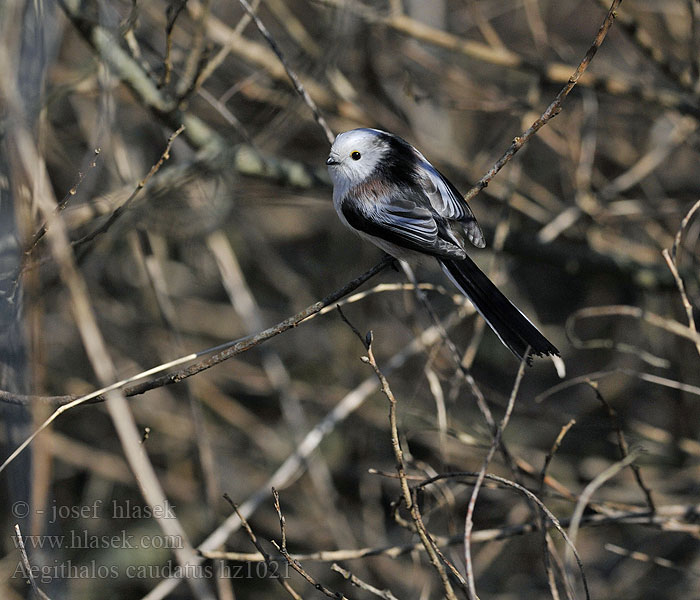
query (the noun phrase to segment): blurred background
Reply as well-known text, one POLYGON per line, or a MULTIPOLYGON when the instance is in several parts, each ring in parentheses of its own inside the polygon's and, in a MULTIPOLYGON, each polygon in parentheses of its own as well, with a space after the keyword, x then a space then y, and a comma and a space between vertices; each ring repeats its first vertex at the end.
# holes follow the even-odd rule
MULTIPOLYGON (((330 144, 275 54, 237 0, 5 0, 0 7, 0 376, 3 460, 61 403, 99 388, 70 306, 68 288, 41 227, 47 218, 37 197, 61 207, 48 228, 64 224, 110 356, 120 378, 262 330, 312 305, 381 261, 381 252, 343 228, 333 209, 325 163, 330 144)), ((560 349, 567 373, 562 380, 550 360, 538 359, 525 372, 504 438, 510 461, 497 451, 487 470, 531 489, 568 529, 577 506, 584 510, 575 541, 593 598, 697 598, 700 567, 698 511, 700 491, 700 340, 693 325, 700 305, 699 251, 700 219, 690 212, 700 195, 700 4, 692 0, 625 0, 603 45, 558 115, 470 202, 489 244, 471 256, 560 349), (606 471, 632 452, 635 465, 606 471)), ((335 561, 368 584, 402 598, 438 598, 446 593, 403 508, 393 511, 400 498, 386 400, 370 367, 359 360, 367 351, 334 308, 195 377, 133 397, 128 402, 170 506, 150 507, 142 497, 104 404, 71 408, 2 472, 2 598, 31 597, 14 527, 19 523, 36 583, 50 598, 271 598, 286 594, 275 580, 276 567, 301 596, 321 594, 290 569, 268 540, 282 540, 270 487, 278 488, 290 553, 347 552, 299 559, 314 580, 349 597, 374 597, 330 568, 335 561), (202 584, 187 587, 173 550, 185 541, 166 537, 149 509, 176 516, 192 546, 204 550, 188 575, 202 584), (274 561, 264 564, 222 494, 243 506, 251 527, 274 561), (240 553, 220 559, 210 551, 240 553)), ((414 144, 465 193, 546 109, 587 52, 611 4, 605 0, 377 0, 262 0, 251 4, 335 133, 365 125, 392 131, 414 144)), ((453 346, 447 342, 401 270, 383 269, 342 306, 345 316, 361 333, 374 332, 374 354, 397 399, 399 437, 411 485, 441 473, 479 471, 493 439, 477 399, 501 420, 520 365, 431 263, 415 271, 453 346)), ((471 549, 476 589, 481 598, 585 597, 581 577, 558 532, 544 542, 539 513, 521 492, 487 481, 477 500, 471 549)), ((417 496, 425 525, 448 561, 466 578, 463 533, 473 478, 461 477, 425 487, 417 496)), ((467 598, 463 585, 453 576, 455 594, 467 598)))

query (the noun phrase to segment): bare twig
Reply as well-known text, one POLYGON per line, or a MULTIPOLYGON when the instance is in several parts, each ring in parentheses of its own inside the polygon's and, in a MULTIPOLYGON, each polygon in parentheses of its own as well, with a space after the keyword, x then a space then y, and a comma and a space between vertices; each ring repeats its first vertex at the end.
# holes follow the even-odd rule
MULTIPOLYGON (((312 454, 326 436, 351 414, 360 407, 370 394, 378 388, 377 378, 374 374, 362 382, 342 399, 333 409, 310 430, 296 448, 263 485, 258 488, 240 508, 241 513, 248 516, 254 512, 260 504, 268 498, 270 487, 280 487, 287 484, 289 480, 297 476, 299 470, 303 468, 305 459, 312 454)), ((437 327, 431 327, 425 331, 391 359, 384 369, 385 373, 400 368, 411 358, 439 340, 440 334, 437 327)), ((202 552, 211 552, 225 542, 229 535, 238 529, 240 522, 236 515, 232 515, 207 536, 198 548, 202 552)), ((149 600, 161 600, 177 587, 181 579, 173 577, 159 583, 146 598, 149 600)))
POLYGON ((247 0, 238 0, 253 20, 256 26, 277 56, 284 67, 293 84, 296 91, 311 110, 316 121, 323 131, 329 144, 333 143, 335 136, 322 115, 317 105, 308 93, 295 73, 291 68, 278 45, 268 30, 253 10, 247 0))
POLYGON ((345 579, 350 581, 354 585, 384 600, 399 600, 388 590, 381 590, 363 581, 349 571, 339 566, 338 564, 334 563, 331 567, 332 570, 342 575, 345 579))
POLYGON ((650 563, 658 566, 680 572, 686 575, 690 575, 696 578, 700 578, 700 570, 680 566, 672 561, 664 558, 651 555, 637 551, 631 551, 611 543, 606 543, 604 546, 605 550, 621 556, 627 557, 638 561, 650 563))
MULTIPOLYGON (((116 370, 99 327, 91 302, 86 281, 78 270, 65 224, 59 215, 47 227, 47 236, 52 254, 58 266, 61 280, 68 290, 71 311, 91 366, 100 384, 106 386, 117 379, 116 370)), ((107 393, 106 406, 118 435, 125 455, 138 483, 143 497, 150 506, 165 506, 167 501, 154 469, 139 441, 140 437, 134 418, 121 391, 113 390, 107 393)), ((46 166, 27 130, 18 124, 9 133, 17 150, 19 164, 23 165, 27 186, 45 219, 49 220, 54 212, 56 204, 50 189, 46 166)), ((157 523, 164 533, 181 542, 174 550, 179 565, 186 565, 194 555, 194 551, 178 518, 165 518, 154 515, 157 523)), ((204 581, 189 577, 187 581, 194 596, 202 600, 209 600, 213 598, 204 581)), ((15 90, 5 90, 7 103, 13 113, 18 117, 22 114, 21 102, 15 90)), ((26 446, 26 442, 2 465, 1 470, 26 446)))
POLYGON ((382 393, 389 399, 389 415, 392 445, 404 503, 411 516, 418 534, 425 548, 431 563, 439 575, 445 596, 450 600, 456 600, 455 594, 444 567, 440 560, 435 545, 423 523, 419 508, 413 497, 406 478, 406 470, 399 438, 396 411, 396 400, 390 388, 387 380, 377 365, 372 348, 372 336, 371 331, 367 337, 366 347, 367 355, 362 358, 363 362, 370 365, 380 383, 382 393))
POLYGON ((590 381, 597 380, 619 374, 637 378, 647 382, 682 391, 698 396, 700 396, 700 387, 680 382, 648 373, 645 373, 630 369, 619 368, 606 371, 600 371, 594 372, 570 379, 555 385, 540 394, 535 398, 536 402, 540 402, 557 393, 576 385, 586 384, 590 381))
MULTIPOLYGON (((555 560, 559 561, 551 536, 546 527, 546 521, 543 514, 540 513, 540 524, 543 535, 543 548, 545 567, 553 600, 558 600, 558 592, 555 575, 552 565, 552 559, 554 554, 555 560)), ((564 437, 575 423, 575 419, 572 419, 562 427, 545 459, 540 476, 540 486, 539 491, 541 495, 544 490, 547 470, 562 442, 564 437)), ((565 588, 568 598, 572 597, 567 580, 564 577, 565 588)))
MULTIPOLYGON (((89 163, 87 171, 79 171, 77 180, 56 207, 55 212, 56 214, 64 210, 70 200, 77 192, 80 185, 87 174, 96 166, 98 158, 101 152, 100 148, 96 148, 92 158, 89 163)), ((30 254, 47 231, 48 223, 44 222, 34 235, 30 242, 24 250, 25 254, 30 254)))
MULTIPOLYGON (((0 389, 0 402, 26 406, 39 403, 54 406, 62 406, 81 400, 77 403, 96 403, 104 401, 103 393, 108 390, 103 389, 92 393, 89 398, 74 396, 41 396, 17 394, 6 391, 0 389)), ((413 283, 381 283, 368 290, 356 293, 338 300, 334 305, 329 305, 305 319, 306 323, 317 316, 326 314, 331 311, 350 303, 358 302, 374 294, 395 291, 406 291, 414 289, 413 283)), ((239 339, 235 341, 193 353, 137 374, 114 384, 117 387, 122 387, 151 375, 155 374, 211 353, 230 347, 244 340, 239 339)), ((473 311, 473 307, 463 295, 450 293, 442 286, 426 283, 420 283, 419 287, 424 290, 434 291, 448 297, 468 315, 473 311)), ((132 388, 125 388, 125 395, 129 397, 144 392, 138 392, 132 388)))
MULTIPOLYGON (((681 245, 683 235, 690 221, 698 209, 700 209, 700 199, 691 208, 682 220, 678 230, 675 236, 671 251, 665 249, 661 252, 673 276, 681 297, 688 321, 688 325, 692 331, 697 332, 692 306, 688 298, 683 280, 678 271, 678 250, 681 245)), ((700 355, 700 340, 695 342, 697 351, 700 355)))
POLYGON ((200 78, 206 63, 208 53, 204 41, 206 25, 206 21, 210 14, 211 4, 211 0, 204 0, 201 11, 196 20, 192 43, 186 57, 185 62, 184 71, 177 87, 177 94, 181 102, 189 97, 198 87, 200 78))
MULTIPOLYGON (((353 12, 369 24, 380 24, 392 28, 397 32, 418 41, 461 54, 486 63, 535 75, 544 84, 559 85, 570 80, 571 65, 559 63, 547 63, 543 64, 505 48, 494 48, 486 44, 465 38, 431 26, 403 14, 382 15, 368 7, 366 3, 356 2, 350 3, 345 0, 313 0, 315 3, 353 12)), ((578 81, 578 85, 603 91, 612 95, 629 97, 691 114, 697 119, 699 114, 696 106, 686 100, 685 94, 646 85, 641 86, 622 81, 618 77, 594 76, 590 72, 578 81)))
POLYGON ((614 463, 602 472, 597 475, 584 489, 579 498, 571 518, 571 522, 568 528, 569 537, 574 545, 575 544, 582 516, 584 511, 595 491, 603 485, 607 481, 616 475, 637 458, 638 453, 632 452, 622 460, 614 463))
POLYGON ((601 189, 597 195, 600 202, 606 202, 611 200, 640 182, 667 160, 669 155, 698 130, 698 122, 690 117, 680 117, 672 112, 669 119, 671 125, 662 139, 656 139, 651 146, 632 166, 616 177, 601 189))
POLYGON ((158 87, 164 87, 169 85, 172 68, 172 60, 171 56, 172 48, 172 36, 175 24, 180 14, 187 4, 187 0, 171 0, 166 10, 167 17, 166 30, 166 49, 163 61, 163 73, 158 87))
MULTIPOLYGON (((0 473, 27 447, 36 436, 53 422, 59 415, 74 407, 92 401, 104 401, 109 392, 122 388, 129 383, 195 359, 211 352, 217 352, 214 356, 173 373, 124 389, 124 396, 134 396, 159 387, 176 383, 214 366, 236 355, 247 351, 271 338, 297 326, 312 315, 321 311, 324 307, 334 303, 393 262, 393 258, 386 255, 383 260, 362 275, 320 301, 308 307, 304 310, 270 328, 256 334, 181 358, 104 387, 89 394, 69 401, 61 406, 32 433, 0 466, 0 473)), ((13 397, 17 400, 15 395, 7 393, 0 393, 0 397, 8 401, 13 397)), ((25 398, 21 400, 32 401, 25 398)))
MULTIPOLYGON (((216 259, 223 285, 226 289, 234 309, 242 318, 249 333, 263 329, 265 320, 254 296, 249 287, 230 242, 221 230, 207 236, 207 244, 216 259)), ((283 416, 294 434, 295 442, 300 442, 304 432, 310 429, 306 412, 297 393, 292 388, 292 378, 280 354, 273 348, 266 346, 261 349, 262 367, 268 379, 278 395, 283 416)), ((331 478, 328 466, 321 456, 310 458, 308 469, 318 498, 328 516, 328 520, 339 544, 346 543, 353 538, 352 528, 343 514, 336 509, 340 500, 331 478)))
MULTIPOLYGON (((692 93, 696 91, 693 87, 689 72, 683 72, 679 71, 663 50, 656 35, 650 34, 635 17, 634 11, 619 15, 618 21, 621 29, 627 34, 650 61, 663 73, 684 90, 692 93)), ((607 6, 606 0, 596 0, 603 9, 607 6)), ((693 17, 691 8, 690 20, 692 24, 693 17)), ((690 4, 696 0, 689 0, 690 4)))
MULTIPOLYGON (((154 294, 155 302, 160 314, 161 319, 172 338, 173 342, 170 346, 179 353, 183 351, 183 345, 181 333, 177 325, 176 312, 169 293, 168 280, 163 270, 162 265, 153 250, 150 234, 141 227, 137 227, 135 234, 146 274, 154 294)), ((215 462, 211 439, 207 432, 202 409, 200 402, 196 399, 188 382, 185 386, 185 392, 191 412, 194 437, 197 445, 199 459, 204 480, 205 491, 208 504, 211 512, 219 493, 218 488, 218 479, 215 473, 215 462)), ((149 432, 145 431, 141 443, 147 439, 149 432)))
POLYGON ((322 584, 316 581, 303 567, 299 561, 293 559, 287 550, 286 529, 286 522, 281 510, 278 491, 273 486, 272 490, 274 501, 274 505, 279 519, 281 534, 281 545, 273 540, 272 543, 285 559, 292 568, 296 571, 309 583, 329 598, 347 600, 346 597, 338 592, 334 592, 322 584))
MULTIPOLYGON (((104 401, 104 394, 112 389, 123 388, 129 384, 213 353, 220 353, 211 359, 213 363, 205 367, 202 362, 188 367, 195 370, 187 374, 185 368, 160 379, 156 384, 154 380, 141 385, 124 388, 124 392, 127 397, 138 395, 155 388, 176 383, 214 365, 247 351, 271 338, 312 319, 316 315, 325 313, 336 308, 335 303, 394 262, 387 254, 383 260, 366 272, 331 294, 289 318, 259 333, 196 352, 154 367, 84 396, 60 396, 50 397, 21 395, 0 390, 0 402, 22 405, 28 405, 39 402, 53 405, 61 408, 53 418, 68 409, 83 403, 95 403, 104 401), (224 355, 223 351, 231 349, 233 353, 224 355)), ((385 291, 405 288, 389 284, 380 284, 377 291, 385 291)), ((357 301, 367 296, 364 292, 348 297, 352 301, 357 301)), ((5 466, 0 466, 1 472, 5 466)))
MULTIPOLYGON (((417 297, 440 332, 443 341, 450 352, 450 356, 455 364, 459 376, 468 384, 474 395, 477 405, 487 424, 492 436, 496 436, 497 425, 482 391, 461 357, 456 345, 442 326, 435 311, 425 295, 418 285, 410 265, 401 260, 401 265, 412 284, 417 297)), ((517 478, 517 472, 513 458, 503 441, 499 440, 498 447, 503 456, 504 460, 517 478)), ((532 360, 531 354, 526 353, 526 363, 532 360)))
POLYGON ((645 322, 655 327, 662 329, 680 337, 688 339, 695 343, 700 343, 700 333, 672 319, 661 316, 636 306, 622 305, 611 305, 609 306, 603 306, 583 308, 573 313, 567 320, 566 327, 567 331, 572 331, 577 321, 581 319, 590 318, 596 318, 608 316, 622 316, 634 318, 645 322))
POLYGON ((237 504, 232 501, 228 493, 224 493, 223 497, 231 506, 240 520, 241 524, 251 541, 258 551, 269 568, 269 571, 291 597, 297 600, 301 600, 301 597, 282 576, 279 575, 278 569, 276 569, 272 558, 267 552, 258 540, 248 522, 241 513, 237 504))
MULTIPOLYGON (((637 509, 624 511, 612 510, 607 514, 589 514, 582 517, 579 527, 589 527, 602 526, 616 523, 637 524, 643 526, 654 526, 662 529, 673 529, 675 524, 682 522, 694 527, 695 533, 700 533, 700 526, 693 522, 696 514, 696 505, 674 505, 660 506, 651 520, 648 512, 637 509)), ((299 561, 330 562, 356 560, 372 557, 381 556, 393 559, 410 554, 415 551, 425 551, 422 541, 418 540, 406 544, 352 549, 328 550, 306 553, 289 553, 292 558, 299 561)), ((540 531, 542 527, 539 521, 473 531, 472 543, 483 543, 509 539, 513 537, 526 535, 540 531)), ((264 562, 264 556, 260 552, 215 551, 201 551, 202 556, 211 559, 222 559, 245 562, 264 562)), ((432 536, 436 543, 441 547, 463 545, 463 532, 449 537, 432 536)), ((567 527, 571 522, 570 518, 563 518, 558 521, 562 527, 567 527)), ((424 481, 420 476, 407 476, 409 480, 419 482, 424 481)), ((397 473, 388 473, 384 476, 398 479, 397 473)), ((495 482, 488 473, 484 478, 490 482, 495 482)), ((479 473, 473 472, 470 477, 475 478, 479 473)))
POLYGON ((495 432, 491 445, 483 462, 471 494, 465 518, 464 537, 464 553, 470 600, 476 600, 477 596, 471 553, 471 535, 473 527, 473 515, 478 494, 488 467, 496 451, 500 444, 503 432, 510 418, 524 373, 530 351, 528 347, 520 364, 504 415, 495 432))
POLYGON ((298 325, 327 306, 334 304, 340 299, 391 264, 394 259, 387 254, 379 263, 360 276, 321 300, 270 328, 232 343, 229 343, 219 347, 224 349, 208 359, 176 372, 135 386, 124 391, 129 395, 136 395, 161 386, 173 384, 214 366, 234 356, 242 353, 298 325))
MULTIPOLYGON (((668 249, 662 250, 662 254, 673 276, 680 294, 684 309, 688 320, 688 324, 691 331, 697 332, 695 320, 693 312, 693 308, 688 298, 683 280, 679 274, 676 262, 672 259, 671 254, 668 249)), ((699 355, 700 353, 700 339, 694 343, 699 355)))
POLYGON ((545 459, 541 473, 540 480, 540 491, 543 490, 546 477, 546 473, 549 466, 560 446, 564 438, 573 425, 577 422, 572 418, 569 422, 562 427, 545 459))
MULTIPOLYGON (((240 145, 232 148, 218 131, 193 114, 180 109, 177 101, 167 95, 164 90, 159 89, 143 65, 122 49, 120 42, 110 29, 102 26, 96 21, 85 16, 87 5, 96 6, 96 2, 82 2, 78 0, 58 0, 64 12, 80 33, 122 82, 130 89, 141 104, 153 113, 169 127, 176 128, 181 124, 185 125, 184 136, 192 147, 202 151, 201 157, 209 165, 230 169, 232 164, 236 172, 265 178, 295 186, 306 187, 329 180, 325 168, 315 169, 298 162, 265 155, 248 145, 240 145)), ((246 39, 236 35, 235 45, 245 45, 246 39)), ((206 23, 216 21, 210 17, 206 23)), ((257 45, 255 50, 259 51, 262 46, 257 45)))
POLYGON ((22 563, 27 577, 36 596, 42 600, 51 600, 39 587, 34 577, 32 569, 25 547, 19 524, 15 524, 16 541, 17 540, 21 556, 22 563))
MULTIPOLYGON (((617 414, 613 407, 609 404, 600 391, 598 383, 590 380, 588 384, 593 391, 596 397, 606 410, 613 424, 618 441, 618 446, 623 459, 627 458, 630 454, 628 445, 618 419, 617 414)), ((651 490, 644 482, 639 465, 632 462, 630 466, 633 472, 635 478, 646 499, 651 515, 655 513, 656 509, 651 490)))
POLYGON ((510 147, 494 165, 464 196, 467 202, 474 198, 481 190, 485 188, 497 173, 510 161, 520 148, 545 125, 562 110, 562 103, 577 83, 587 68, 606 36, 616 16, 616 11, 622 0, 613 0, 609 10, 592 44, 568 81, 542 115, 522 134, 514 139, 510 147))
POLYGON ((154 174, 156 174, 166 160, 170 159, 170 151, 174 141, 185 129, 185 125, 180 125, 169 137, 167 141, 166 146, 159 159, 151 168, 146 176, 140 180, 130 196, 119 206, 113 211, 103 224, 90 233, 77 240, 72 241, 73 247, 79 247, 94 240, 97 236, 106 232, 129 207, 154 174))
MULTIPOLYGON (((590 600, 589 589, 582 562, 574 545, 570 537, 563 528, 560 522, 536 495, 523 486, 504 478, 491 474, 485 474, 484 478, 500 483, 506 487, 514 489, 527 497, 531 502, 535 503, 557 530, 561 534, 576 560, 580 571, 587 600, 590 600)), ((459 479, 463 477, 477 478, 480 474, 472 472, 456 472, 452 473, 444 473, 425 480, 420 483, 416 489, 422 488, 444 479, 459 479)))
POLYGON ((672 259, 675 263, 677 260, 677 254, 681 244, 683 236, 690 221, 693 217, 700 207, 700 200, 698 200, 686 214, 682 220, 675 236, 671 252, 672 259))
POLYGON ((642 361, 653 367, 667 369, 671 367, 671 361, 665 358, 656 355, 636 345, 621 341, 609 338, 599 338, 583 339, 577 334, 573 325, 573 321, 568 321, 565 329, 567 337, 574 348, 588 350, 609 349, 622 353, 634 355, 642 361))
MULTIPOLYGON (((217 69, 232 50, 233 43, 224 44, 216 54, 207 64, 203 69, 200 75, 200 84, 204 83, 217 69)), ((201 6, 195 2, 190 2, 188 8, 193 13, 194 17, 200 20, 206 17, 207 25, 211 29, 211 22, 216 22, 216 18, 209 14, 206 10, 206 6, 201 6)), ((251 18, 247 11, 236 25, 232 32, 236 38, 240 38, 243 31, 250 22, 251 18)), ((256 11, 259 6, 261 0, 253 0, 253 4, 252 8, 256 11)), ((221 23, 222 28, 226 26, 221 23)), ((228 96, 225 93, 224 97, 228 96)))

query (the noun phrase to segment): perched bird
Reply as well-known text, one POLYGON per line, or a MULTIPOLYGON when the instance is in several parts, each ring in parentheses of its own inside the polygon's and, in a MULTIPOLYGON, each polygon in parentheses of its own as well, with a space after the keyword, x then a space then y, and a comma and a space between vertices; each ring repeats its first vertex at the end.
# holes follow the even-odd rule
POLYGON ((377 129, 361 128, 338 134, 326 162, 334 186, 333 195, 334 206, 343 223, 397 259, 404 260, 427 255, 435 257, 448 277, 468 298, 505 345, 522 361, 529 347, 537 355, 559 355, 558 350, 538 330, 497 288, 467 255, 465 239, 478 248, 485 247, 484 236, 471 210, 461 194, 418 150, 398 136, 377 129))

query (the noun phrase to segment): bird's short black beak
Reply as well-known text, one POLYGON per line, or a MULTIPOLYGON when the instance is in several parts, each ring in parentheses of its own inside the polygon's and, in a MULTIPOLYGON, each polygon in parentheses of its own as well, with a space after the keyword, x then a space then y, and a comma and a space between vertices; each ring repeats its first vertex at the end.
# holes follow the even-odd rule
POLYGON ((336 165, 340 163, 333 158, 334 157, 329 156, 326 161, 327 166, 336 165))

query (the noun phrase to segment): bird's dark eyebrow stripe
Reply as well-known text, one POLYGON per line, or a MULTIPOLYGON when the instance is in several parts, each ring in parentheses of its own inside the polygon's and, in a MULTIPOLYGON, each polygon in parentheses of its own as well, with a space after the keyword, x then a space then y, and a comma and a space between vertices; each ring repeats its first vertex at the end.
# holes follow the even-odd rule
POLYGON ((405 141, 397 136, 382 133, 378 135, 379 139, 388 146, 388 150, 377 165, 375 171, 377 176, 400 186, 410 186, 416 184, 416 171, 415 166, 417 162, 417 157, 411 146, 405 141))

